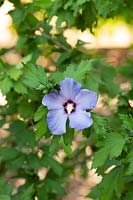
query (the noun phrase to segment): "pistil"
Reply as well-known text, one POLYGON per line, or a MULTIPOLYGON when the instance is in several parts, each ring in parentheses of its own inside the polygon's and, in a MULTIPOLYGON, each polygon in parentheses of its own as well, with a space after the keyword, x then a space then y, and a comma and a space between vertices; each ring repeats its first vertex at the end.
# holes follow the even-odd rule
POLYGON ((64 106, 63 104, 64 107, 64 111, 68 114, 69 114, 75 111, 76 105, 72 100, 67 100, 69 101, 65 102, 64 106))

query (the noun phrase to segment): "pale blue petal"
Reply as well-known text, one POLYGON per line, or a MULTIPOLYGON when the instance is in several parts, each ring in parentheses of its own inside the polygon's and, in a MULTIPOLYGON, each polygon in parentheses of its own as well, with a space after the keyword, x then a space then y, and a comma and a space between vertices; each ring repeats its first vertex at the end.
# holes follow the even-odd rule
POLYGON ((64 111, 65 110, 61 109, 59 110, 50 110, 47 115, 46 122, 47 120, 48 127, 50 130, 52 134, 56 135, 60 135, 66 133, 66 124, 67 116, 64 111))
POLYGON ((78 110, 73 113, 72 113, 69 115, 70 125, 69 124, 70 128, 74 128, 78 130, 82 130, 91 126, 93 122, 93 119, 92 121, 90 113, 86 112, 87 111, 79 110, 78 108, 78 110))
POLYGON ((65 101, 63 97, 58 93, 57 92, 53 92, 49 94, 47 94, 45 95, 42 100, 42 103, 45 107, 46 105, 48 109, 51 110, 63 108, 63 105, 65 101))
POLYGON ((62 82, 61 80, 60 87, 61 88, 60 93, 61 95, 68 99, 74 100, 75 96, 78 94, 82 87, 82 85, 71 78, 65 78, 62 82))
POLYGON ((82 109, 85 110, 89 109, 89 110, 93 109, 97 102, 97 94, 94 92, 90 91, 86 89, 82 89, 77 95, 75 98, 75 102, 77 105, 78 106, 82 109))

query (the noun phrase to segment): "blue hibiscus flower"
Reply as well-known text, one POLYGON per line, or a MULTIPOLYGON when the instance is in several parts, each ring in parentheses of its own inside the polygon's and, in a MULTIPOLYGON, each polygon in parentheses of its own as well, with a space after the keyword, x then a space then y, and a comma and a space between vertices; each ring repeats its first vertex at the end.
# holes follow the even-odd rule
POLYGON ((60 85, 60 91, 58 92, 53 92, 44 96, 42 100, 42 104, 48 108, 48 112, 46 120, 49 128, 53 135, 60 135, 66 133, 66 122, 68 118, 69 120, 69 124, 70 128, 74 128, 78 130, 82 130, 91 126, 93 122, 90 112, 86 112, 86 110, 92 110, 96 104, 97 102, 97 94, 94 92, 90 91, 86 89, 82 89, 82 85, 71 78, 65 78, 64 80, 60 82, 59 87, 60 85))

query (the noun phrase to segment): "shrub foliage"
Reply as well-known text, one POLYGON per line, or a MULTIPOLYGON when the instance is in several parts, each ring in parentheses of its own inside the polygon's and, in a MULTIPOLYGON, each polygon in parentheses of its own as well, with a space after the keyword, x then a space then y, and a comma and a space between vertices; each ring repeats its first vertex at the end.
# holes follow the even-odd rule
MULTIPOLYGON (((88 27, 92 33, 101 18, 105 19, 115 17, 119 15, 126 19, 132 18, 132 1, 120 0, 102 0, 98 1, 94 0, 57 0, 53 1, 47 0, 36 0, 31 3, 23 3, 23 1, 11 0, 15 8, 9 12, 18 35, 17 45, 9 49, 0 49, 0 55, 2 56, 10 51, 14 51, 20 54, 22 58, 21 61, 14 66, 0 59, 0 88, 3 94, 6 95, 7 103, 5 106, 1 106, 0 115, 0 127, 8 132, 7 137, 0 137, 0 200, 35 200, 36 196, 40 200, 60 200, 66 193, 66 188, 69 177, 73 172, 77 165, 81 168, 81 176, 86 178, 88 173, 87 162, 92 159, 92 167, 97 169, 97 173, 103 177, 101 182, 88 194, 88 197, 101 200, 132 200, 133 192, 133 126, 132 109, 129 100, 133 99, 132 64, 133 64, 131 59, 117 68, 113 67, 102 58, 100 58, 90 50, 83 50, 81 40, 74 49, 68 44, 63 34, 66 29, 74 27, 84 30, 88 27), (82 131, 82 140, 78 142, 75 150, 72 150, 72 142, 77 132, 72 129, 68 129, 66 135, 57 136, 53 136, 48 129, 46 121, 47 109, 41 103, 43 95, 48 93, 57 88, 57 84, 66 77, 71 77, 82 84, 84 88, 87 88, 96 92, 105 98, 104 103, 107 108, 111 110, 109 103, 113 98, 117 98, 118 102, 116 111, 107 116, 100 114, 92 113, 93 123, 92 127, 82 131), (49 68, 37 65, 37 60, 39 56, 43 56, 51 61, 57 70, 52 73, 49 68), (119 77, 131 86, 127 89, 121 89, 119 82, 115 80, 119 77), (18 187, 17 191, 14 190, 13 181, 20 178, 24 180, 24 184, 18 187), (53 16, 57 16, 56 25, 56 33, 52 34, 53 27, 49 24, 53 16), (65 159, 60 163, 56 158, 62 149, 65 153, 65 159), (86 148, 90 145, 95 153, 90 157, 86 155, 86 148), (37 172, 44 167, 46 172, 45 178, 40 178, 37 172), (107 168, 115 166, 109 173, 106 173, 107 168), (53 54, 57 55, 56 61, 53 54)), ((1 5, 4 1, 0 1, 1 5)))

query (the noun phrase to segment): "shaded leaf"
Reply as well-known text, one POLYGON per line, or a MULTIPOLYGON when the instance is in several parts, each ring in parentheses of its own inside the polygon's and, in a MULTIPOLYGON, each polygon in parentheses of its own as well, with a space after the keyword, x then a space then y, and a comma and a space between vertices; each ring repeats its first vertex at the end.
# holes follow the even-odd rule
POLYGON ((9 70, 8 75, 9 75, 11 79, 16 80, 14 81, 19 80, 17 79, 21 76, 22 72, 21 70, 14 67, 13 67, 9 70))
POLYGON ((124 187, 124 182, 123 171, 123 167, 119 166, 121 167, 117 167, 113 169, 110 173, 104 176, 102 182, 97 185, 91 192, 88 196, 89 197, 96 199, 100 197, 100 200, 112 200, 115 194, 119 199, 121 196, 121 194, 124 187), (111 184, 112 183, 114 184, 111 184))
POLYGON ((0 181, 0 195, 6 195, 4 194, 9 195, 11 195, 13 188, 13 186, 9 183, 7 183, 5 179, 1 178, 0 181))
POLYGON ((127 171, 128 176, 129 175, 133 175, 133 151, 130 151, 127 156, 126 160, 127 160, 128 163, 129 161, 129 165, 127 171))
POLYGON ((33 198, 32 197, 33 193, 33 189, 34 189, 33 185, 32 185, 28 187, 25 191, 20 194, 19 199, 20 200, 32 200, 33 198))
POLYGON ((26 72, 24 82, 28 87, 35 88, 39 87, 40 83, 41 84, 45 86, 47 82, 47 78, 44 70, 41 66, 35 67, 35 66, 31 64, 27 65, 26 63, 26 72))
POLYGON ((14 84, 14 90, 19 94, 27 94, 27 89, 25 85, 20 81, 16 82, 14 84))
POLYGON ((52 140, 51 138, 51 143, 49 149, 50 155, 53 155, 58 153, 59 145, 61 135, 60 137, 59 135, 55 136, 53 134, 52 140))
POLYGON ((45 118, 47 113, 47 108, 42 105, 41 104, 35 113, 34 116, 34 121, 36 122, 40 120, 41 118, 45 118))
POLYGON ((39 139, 47 133, 48 129, 47 124, 45 118, 43 118, 37 122, 35 126, 36 130, 36 139, 38 140, 39 139))
POLYGON ((92 64, 91 66, 91 61, 87 60, 82 60, 80 64, 78 66, 72 65, 68 66, 65 72, 64 73, 64 78, 69 77, 70 77, 76 80, 77 81, 82 82, 83 77, 84 79, 85 74, 91 70, 92 64))
POLYGON ((11 78, 5 77, 4 79, 0 81, 0 88, 2 92, 4 95, 8 93, 11 89, 13 86, 13 84, 11 80, 9 79, 11 78))
POLYGON ((0 200, 11 200, 10 196, 6 195, 0 195, 0 200))
POLYGON ((103 165, 106 159, 109 158, 118 157, 121 153, 125 143, 126 142, 125 139, 120 133, 114 132, 115 133, 110 133, 105 140, 103 144, 103 146, 100 150, 95 153, 94 152, 93 167, 96 168, 103 165))

